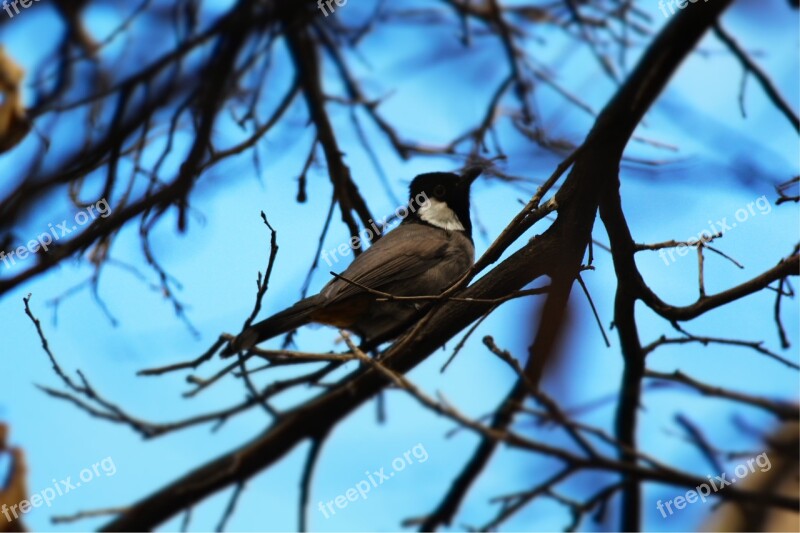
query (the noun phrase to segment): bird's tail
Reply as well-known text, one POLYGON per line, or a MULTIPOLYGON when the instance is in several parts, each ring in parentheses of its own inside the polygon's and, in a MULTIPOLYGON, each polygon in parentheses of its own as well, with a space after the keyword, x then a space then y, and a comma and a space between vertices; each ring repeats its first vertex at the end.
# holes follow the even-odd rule
POLYGON ((292 306, 253 325, 241 333, 223 350, 222 355, 227 356, 242 350, 247 350, 259 343, 297 328, 310 322, 311 315, 317 304, 317 296, 312 296, 298 302, 292 306))

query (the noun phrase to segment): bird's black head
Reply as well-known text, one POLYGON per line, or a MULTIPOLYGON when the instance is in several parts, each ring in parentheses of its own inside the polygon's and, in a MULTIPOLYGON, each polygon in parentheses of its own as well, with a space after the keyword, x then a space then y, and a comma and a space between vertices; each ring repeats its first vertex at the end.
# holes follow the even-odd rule
POLYGON ((473 182, 482 172, 481 167, 470 167, 460 175, 454 173, 438 172, 422 174, 415 177, 410 186, 410 205, 417 209, 409 218, 413 222, 420 222, 451 231, 456 230, 463 231, 471 240, 470 199, 470 187, 473 182))

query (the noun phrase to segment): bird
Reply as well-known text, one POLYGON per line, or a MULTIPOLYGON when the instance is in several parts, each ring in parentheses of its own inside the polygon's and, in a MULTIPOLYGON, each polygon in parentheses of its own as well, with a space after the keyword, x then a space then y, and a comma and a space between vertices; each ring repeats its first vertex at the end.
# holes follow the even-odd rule
POLYGON ((226 356, 250 349, 257 344, 310 323, 326 324, 355 333, 366 343, 388 340, 421 309, 425 302, 418 300, 391 300, 376 293, 386 293, 396 296, 430 296, 440 294, 463 276, 474 263, 474 248, 470 215, 470 189, 474 181, 484 170, 480 167, 469 167, 459 174, 450 172, 433 172, 417 175, 409 186, 410 199, 407 214, 396 228, 386 233, 361 254, 338 276, 328 282, 318 294, 303 299, 291 306, 251 326, 231 340, 222 353, 226 356), (410 208, 416 200, 419 208, 410 208))

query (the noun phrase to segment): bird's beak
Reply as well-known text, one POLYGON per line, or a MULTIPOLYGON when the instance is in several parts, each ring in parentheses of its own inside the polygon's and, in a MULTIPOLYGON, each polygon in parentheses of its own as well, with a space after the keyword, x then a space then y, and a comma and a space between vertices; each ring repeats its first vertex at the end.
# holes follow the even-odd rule
POLYGON ((468 189, 478 176, 480 176, 484 169, 480 166, 472 166, 464 170, 461 174, 459 185, 466 186, 468 189))

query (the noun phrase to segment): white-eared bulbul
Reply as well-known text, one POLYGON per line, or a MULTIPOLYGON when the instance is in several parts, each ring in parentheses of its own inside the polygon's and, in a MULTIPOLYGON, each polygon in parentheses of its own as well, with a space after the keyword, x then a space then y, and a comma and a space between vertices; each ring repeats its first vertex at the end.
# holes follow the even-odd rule
POLYGON ((412 181, 409 192, 412 201, 422 195, 428 199, 416 211, 410 211, 397 228, 389 232, 356 258, 341 275, 342 279, 334 278, 316 295, 303 299, 292 306, 250 327, 233 340, 224 353, 228 355, 234 352, 248 349, 261 342, 310 323, 321 323, 352 331, 367 342, 384 337, 412 318, 425 302, 419 301, 378 301, 379 296, 366 291, 363 287, 398 296, 427 296, 440 294, 462 276, 474 263, 474 248, 471 235, 470 206, 470 186, 483 170, 472 166, 461 174, 438 172, 421 174, 412 181))

